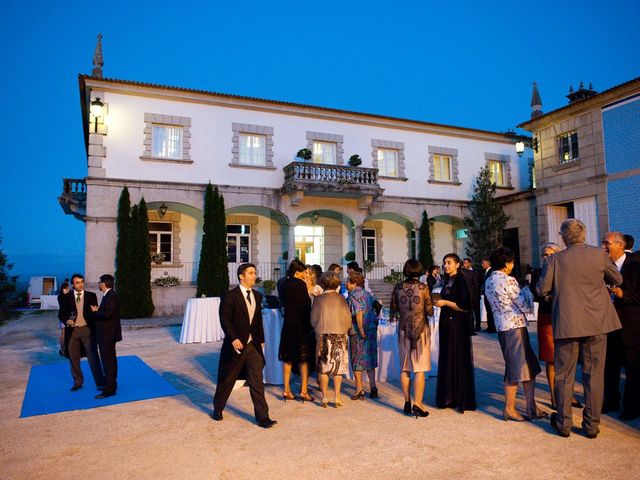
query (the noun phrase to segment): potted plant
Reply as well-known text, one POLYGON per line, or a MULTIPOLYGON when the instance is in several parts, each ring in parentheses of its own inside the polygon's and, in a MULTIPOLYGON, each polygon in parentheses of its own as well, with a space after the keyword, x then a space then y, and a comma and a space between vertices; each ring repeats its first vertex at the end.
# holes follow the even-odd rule
POLYGON ((157 252, 159 253, 153 253, 149 256, 151 257, 151 261, 158 265, 161 265, 163 262, 165 258, 165 255, 161 252, 157 252))
POLYGON ((355 261, 356 256, 354 251, 350 251, 346 253, 344 257, 347 262, 354 261, 355 261))
POLYGON ((353 154, 349 159, 348 164, 353 167, 357 167, 362 164, 362 160, 360 156, 357 154, 353 154))
POLYGON ((165 274, 165 276, 154 279, 153 284, 153 285, 161 287, 169 287, 176 286, 180 284, 180 280, 178 277, 174 276, 170 276, 165 274))
POLYGON ((269 280, 265 280, 262 282, 262 286, 264 290, 265 295, 270 295, 272 291, 276 288, 276 283, 274 280, 268 279, 269 280))
POLYGON ((302 161, 308 161, 312 159, 313 154, 311 150, 307 148, 300 149, 297 153, 296 157, 302 161))

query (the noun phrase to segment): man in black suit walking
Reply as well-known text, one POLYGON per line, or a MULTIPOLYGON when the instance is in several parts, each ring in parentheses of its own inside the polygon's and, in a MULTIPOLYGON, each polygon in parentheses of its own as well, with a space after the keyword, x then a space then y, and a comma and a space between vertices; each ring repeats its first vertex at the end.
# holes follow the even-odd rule
POLYGON ((105 379, 98 355, 92 313, 92 307, 98 307, 97 297, 95 293, 84 290, 84 277, 80 274, 74 274, 71 279, 73 290, 68 293, 64 302, 64 312, 62 316, 65 320, 65 335, 72 376, 74 381, 71 391, 76 391, 82 388, 84 381, 84 377, 80 365, 81 358, 85 352, 97 388, 99 389, 105 385, 105 379))
POLYGON ((222 298, 219 310, 221 325, 225 335, 221 351, 218 369, 217 386, 214 396, 212 418, 217 421, 223 421, 223 411, 234 385, 242 370, 245 370, 253 404, 255 417, 260 428, 269 428, 278 422, 269 418, 268 406, 265 399, 262 373, 265 363, 262 347, 264 340, 261 306, 262 296, 252 289, 257 278, 255 265, 247 262, 238 266, 237 275, 240 283, 237 287, 227 292, 222 298))
POLYGON ((108 274, 100 276, 99 283, 99 287, 104 296, 99 307, 95 306, 91 306, 95 325, 95 333, 97 345, 99 349, 100 358, 105 377, 105 384, 102 393, 95 396, 96 400, 115 395, 117 387, 117 368, 116 343, 122 340, 119 305, 117 294, 113 289, 114 285, 114 277, 108 274))

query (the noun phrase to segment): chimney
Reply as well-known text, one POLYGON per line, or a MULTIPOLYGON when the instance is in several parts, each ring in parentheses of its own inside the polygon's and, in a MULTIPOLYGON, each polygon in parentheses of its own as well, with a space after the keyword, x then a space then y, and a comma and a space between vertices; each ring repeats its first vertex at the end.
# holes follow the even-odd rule
POLYGON ((569 104, 586 99, 590 98, 596 95, 598 92, 594 90, 591 83, 589 84, 589 88, 585 88, 583 83, 581 80, 578 90, 574 91, 572 86, 570 86, 569 92, 566 96, 569 100, 569 104))

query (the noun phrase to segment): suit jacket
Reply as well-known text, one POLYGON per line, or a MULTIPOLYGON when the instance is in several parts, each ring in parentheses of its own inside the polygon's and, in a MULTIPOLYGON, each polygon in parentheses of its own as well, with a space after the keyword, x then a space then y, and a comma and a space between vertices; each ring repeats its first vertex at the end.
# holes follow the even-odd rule
POLYGON ((538 293, 542 296, 553 294, 552 311, 553 334, 555 339, 576 338, 603 334, 622 328, 606 285, 618 285, 622 283, 622 275, 603 249, 582 243, 572 245, 560 252, 547 258, 543 266, 541 276, 537 286, 538 293))
POLYGON ((621 334, 624 344, 630 346, 636 346, 640 345, 640 257, 627 254, 626 258, 622 266, 621 272, 623 279, 621 287, 623 294, 623 298, 614 297, 614 305, 620 319, 622 326, 621 334))
POLYGON ((253 319, 250 323, 248 310, 241 289, 237 286, 222 297, 219 309, 220 322, 225 335, 220 355, 218 378, 218 383, 224 378, 235 362, 242 356, 237 354, 231 343, 236 339, 240 340, 246 349, 250 334, 254 344, 264 358, 261 346, 264 341, 264 336, 261 305, 263 296, 257 291, 253 289, 256 306, 253 319))
POLYGON ((118 298, 116 292, 111 288, 104 296, 100 304, 98 311, 92 314, 94 320, 96 340, 98 344, 116 343, 122 340, 122 335, 120 317, 120 310, 118 298))
MULTIPOLYGON (((72 288, 66 295, 59 296, 59 302, 60 308, 58 316, 61 322, 66 324, 66 321, 70 319, 71 313, 75 313, 77 317, 76 292, 72 288)), ((90 306, 98 306, 97 297, 95 293, 85 290, 84 295, 83 316, 93 335, 95 331, 94 328, 93 313, 90 306)), ((68 352, 68 344, 73 332, 73 327, 65 327, 65 352, 68 352)), ((83 346, 81 350, 81 357, 87 356, 83 346)))
POLYGON ((484 281, 484 278, 480 277, 476 271, 462 268, 462 271, 470 296, 473 305, 479 302, 484 281))

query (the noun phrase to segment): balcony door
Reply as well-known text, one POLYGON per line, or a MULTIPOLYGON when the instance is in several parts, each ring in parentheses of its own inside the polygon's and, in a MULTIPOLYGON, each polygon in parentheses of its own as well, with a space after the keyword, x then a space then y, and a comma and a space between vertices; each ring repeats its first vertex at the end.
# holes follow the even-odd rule
POLYGON ((317 264, 323 266, 324 262, 324 227, 320 226, 295 226, 295 247, 296 257, 306 264, 317 264))

